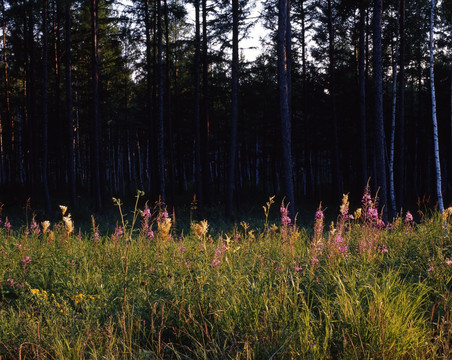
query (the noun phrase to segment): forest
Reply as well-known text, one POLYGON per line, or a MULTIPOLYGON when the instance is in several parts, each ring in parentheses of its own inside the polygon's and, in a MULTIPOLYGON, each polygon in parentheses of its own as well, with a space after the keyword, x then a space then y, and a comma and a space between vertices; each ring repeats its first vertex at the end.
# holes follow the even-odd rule
POLYGON ((401 209, 427 199, 441 211, 452 201, 452 0, 386 0, 274 0, 263 2, 244 0, 129 0, 1 0, 1 88, 0 186, 2 203, 13 203, 29 197, 49 213, 58 197, 75 208, 88 199, 90 207, 99 211, 110 205, 112 196, 127 197, 141 188, 153 202, 159 199, 172 207, 189 203, 195 194, 200 209, 219 203, 228 218, 244 203, 276 194, 285 199, 291 217, 305 204, 340 200, 345 193, 358 200, 368 181, 379 197, 385 217, 396 216, 401 209), (256 58, 250 59, 244 45, 258 23, 266 29, 265 36, 261 36, 256 58))

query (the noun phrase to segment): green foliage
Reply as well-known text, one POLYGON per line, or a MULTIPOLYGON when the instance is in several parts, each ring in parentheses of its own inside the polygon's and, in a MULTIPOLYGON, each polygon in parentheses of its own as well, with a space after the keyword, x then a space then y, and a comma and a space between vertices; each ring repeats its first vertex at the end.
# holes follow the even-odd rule
POLYGON ((68 231, 63 222, 51 225, 45 232, 33 222, 26 229, 7 229, 3 220, 0 233, 0 356, 7 358, 99 359, 104 358, 145 359, 263 359, 323 359, 331 357, 349 359, 449 359, 452 330, 449 322, 452 297, 452 247, 451 224, 435 213, 418 225, 406 217, 384 227, 372 214, 374 200, 369 197, 354 217, 348 216, 348 197, 344 196, 338 219, 327 232, 323 232, 323 210, 319 206, 314 233, 290 224, 275 225, 268 217, 272 198, 264 209, 265 225, 262 231, 244 222, 229 233, 214 233, 207 222, 193 223, 189 234, 177 233, 171 226, 175 221, 160 203, 155 209, 139 210, 139 200, 142 193, 138 191, 132 222, 128 225, 125 214, 121 216, 122 225, 110 236, 101 236, 93 219, 93 234, 78 235, 68 231))

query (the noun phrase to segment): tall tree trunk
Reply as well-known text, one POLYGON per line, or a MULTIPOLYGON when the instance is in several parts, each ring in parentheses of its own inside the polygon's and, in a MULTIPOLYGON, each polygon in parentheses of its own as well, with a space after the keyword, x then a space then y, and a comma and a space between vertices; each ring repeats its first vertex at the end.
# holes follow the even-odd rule
POLYGON ((93 117, 92 155, 92 175, 93 189, 96 209, 100 211, 103 207, 101 164, 101 125, 99 105, 99 79, 98 56, 98 0, 92 0, 91 4, 92 28, 92 77, 93 101, 92 105, 93 117))
POLYGON ((398 154, 398 186, 397 193, 399 206, 403 206, 404 199, 406 191, 406 185, 405 176, 406 172, 405 155, 405 80, 405 46, 406 42, 405 27, 405 0, 400 0, 399 13, 400 50, 399 65, 399 105, 398 138, 399 149, 398 154))
POLYGON ((233 196, 235 188, 235 173, 237 153, 237 132, 239 112, 239 103, 238 105, 239 90, 239 21, 238 17, 239 13, 239 0, 232 0, 232 16, 233 20, 232 45, 232 90, 231 95, 232 99, 231 120, 231 124, 230 147, 228 173, 226 211, 226 217, 231 220, 233 213, 232 209, 233 207, 233 196))
POLYGON ((169 151, 169 172, 170 194, 171 199, 174 204, 175 200, 175 178, 176 174, 175 167, 174 141, 172 109, 171 82, 171 56, 169 36, 169 20, 168 7, 167 0, 164 0, 165 26, 166 67, 166 74, 165 91, 166 99, 168 132, 168 136, 169 142, 168 141, 169 151))
POLYGON ((373 45, 374 49, 373 60, 374 71, 373 75, 374 85, 375 120, 376 160, 376 166, 377 170, 376 179, 376 184, 379 189, 380 208, 383 210, 383 216, 386 221, 387 217, 387 210, 386 206, 387 202, 387 183, 386 172, 385 149, 385 137, 383 111, 382 64, 381 22, 382 0, 374 0, 373 37, 373 45))
POLYGON ((294 220, 295 203, 293 178, 291 139, 291 125, 290 102, 291 85, 290 82, 290 60, 291 37, 290 20, 290 4, 289 0, 279 0, 278 29, 278 80, 282 136, 282 153, 283 173, 285 192, 290 217, 294 220))
POLYGON ((359 32, 358 66, 359 80, 359 103, 360 125, 360 140, 361 174, 362 174, 361 183, 363 189, 366 185, 368 180, 367 161, 367 127, 366 104, 366 75, 365 62, 366 58, 365 49, 366 9, 364 0, 360 0, 359 32))
POLYGON ((200 41, 201 43, 200 34, 200 0, 194 0, 195 12, 195 54, 194 65, 195 97, 195 167, 195 173, 196 191, 198 202, 201 206, 204 202, 202 178, 201 148, 201 116, 200 112, 201 102, 200 70, 200 41))
POLYGON ((436 190, 437 194, 439 211, 442 213, 444 209, 442 194, 440 157, 439 148, 439 141, 437 120, 436 111, 436 100, 434 78, 434 65, 433 42, 434 14, 435 10, 435 0, 431 0, 430 21, 430 38, 429 42, 430 58, 430 82, 431 90, 432 112, 433 132, 434 148, 434 152, 436 175, 436 190))
POLYGON ((336 195, 337 196, 341 196, 343 192, 343 181, 341 167, 341 158, 339 146, 338 123, 336 93, 336 74, 334 34, 334 30, 332 14, 332 7, 331 0, 328 0, 327 6, 328 18, 328 25, 329 65, 330 86, 331 108, 332 114, 333 136, 333 147, 334 145, 333 164, 334 168, 333 173, 333 179, 336 195))
POLYGON ((202 0, 202 52, 201 56, 202 70, 202 104, 201 149, 202 177, 204 204, 207 205, 210 203, 211 184, 210 171, 209 146, 209 135, 210 120, 209 103, 210 105, 209 96, 209 85, 208 66, 209 62, 208 55, 207 12, 207 0, 202 0))
MULTIPOLYGON (((149 8, 150 10, 150 0, 144 0, 145 12, 145 25, 146 47, 146 84, 147 88, 146 105, 146 114, 151 135, 156 133, 154 117, 154 96, 153 92, 154 86, 153 72, 154 64, 152 53, 153 53, 153 45, 151 42, 151 18, 149 8)), ((150 194, 157 194, 159 190, 157 182, 156 171, 157 166, 156 163, 155 150, 156 148, 155 141, 150 141, 150 154, 148 164, 150 176, 150 194)))
POLYGON ((397 211, 394 178, 394 155, 395 139, 396 121, 397 99, 397 68, 399 48, 399 43, 398 45, 399 37, 397 33, 393 61, 393 72, 392 105, 391 128, 390 142, 389 161, 389 185, 390 191, 391 208, 392 216, 395 217, 397 211))
POLYGON ((10 94, 8 70, 8 63, 6 47, 6 20, 4 0, 2 0, 2 19, 3 41, 3 62, 4 84, 5 90, 3 99, 4 101, 4 106, 1 117, 2 121, 1 125, 2 131, 2 141, 4 161, 5 178, 6 182, 12 182, 15 180, 13 148, 12 145, 12 124, 10 104, 10 94))
POLYGON ((43 9, 43 104, 42 102, 43 110, 43 156, 42 169, 45 204, 46 213, 49 214, 51 209, 50 196, 49 192, 48 177, 48 28, 47 24, 48 14, 48 0, 44 0, 43 9))
POLYGON ((158 147, 158 164, 159 186, 159 193, 163 202, 166 202, 165 183, 165 167, 164 144, 164 92, 163 69, 163 56, 162 33, 163 33, 162 26, 162 21, 161 0, 157 0, 157 39, 158 45, 157 54, 158 70, 157 68, 158 86, 158 133, 157 137, 158 147))
POLYGON ((66 49, 65 53, 66 73, 66 97, 67 105, 66 126, 67 152, 68 160, 69 180, 71 205, 74 209, 77 205, 76 178, 76 173, 74 145, 74 135, 73 112, 73 103, 72 80, 72 48, 71 25, 71 0, 67 0, 65 11, 65 25, 66 41, 65 45, 66 49))

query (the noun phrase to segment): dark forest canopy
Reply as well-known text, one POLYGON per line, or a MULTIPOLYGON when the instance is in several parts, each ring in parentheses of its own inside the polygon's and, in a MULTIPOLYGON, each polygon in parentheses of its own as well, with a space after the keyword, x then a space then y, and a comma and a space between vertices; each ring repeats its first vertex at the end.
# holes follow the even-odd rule
POLYGON ((0 149, 0 202, 6 202, 31 197, 48 210, 57 193, 76 207, 79 198, 90 198, 92 208, 103 209, 113 196, 125 197, 144 189, 152 202, 161 196, 168 205, 188 204, 195 193, 202 207, 219 203, 227 205, 228 217, 243 201, 262 201, 274 193, 289 200, 294 212, 306 203, 340 199, 344 192, 359 197, 369 177, 372 189, 383 188, 388 216, 425 196, 437 199, 437 163, 441 166, 441 188, 446 206, 452 199, 452 0, 439 1, 434 5, 434 61, 439 150, 439 162, 435 162, 429 60, 430 0, 351 1, 347 0, 306 0, 265 2, 210 0, 138 0, 134 1, 92 0, 1 0, 2 34, 0 92, 1 140, 0 149), (261 40, 259 56, 251 62, 242 44, 258 22, 269 30, 261 40))

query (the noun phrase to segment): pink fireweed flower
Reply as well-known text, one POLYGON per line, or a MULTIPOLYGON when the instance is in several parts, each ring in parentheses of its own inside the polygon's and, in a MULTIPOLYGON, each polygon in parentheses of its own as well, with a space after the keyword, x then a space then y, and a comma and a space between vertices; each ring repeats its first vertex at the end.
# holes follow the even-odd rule
POLYGON ((448 258, 446 258, 445 263, 446 265, 451 266, 452 264, 452 260, 448 258))
POLYGON ((5 229, 10 230, 12 226, 11 225, 9 221, 6 221, 4 224, 4 228, 7 228, 5 229))
POLYGON ((221 265, 221 261, 217 259, 213 259, 212 262, 212 267, 216 267, 221 265))
POLYGON ((311 260, 311 265, 315 265, 319 263, 319 259, 316 257, 312 257, 311 260))
POLYGON ((18 247, 20 249, 22 246, 22 244, 18 243, 16 243, 16 247, 18 247))
POLYGON ((427 271, 430 272, 432 272, 434 269, 434 267, 432 266, 430 266, 427 271))
POLYGON ((283 206, 280 207, 281 221, 281 225, 284 226, 288 226, 291 224, 291 220, 289 216, 287 215, 289 214, 287 208, 283 206))
POLYGON ((412 223, 413 221, 413 217, 412 215, 408 210, 405 217, 405 222, 408 223, 412 223))
POLYGON ((154 237, 154 233, 151 229, 149 232, 148 230, 147 237, 152 240, 154 237))
POLYGON ((302 270, 302 267, 296 267, 294 268, 295 272, 298 272, 302 270))
POLYGON ((379 245, 377 248, 377 252, 378 251, 382 253, 388 253, 388 250, 385 244, 381 244, 383 245, 379 245))
POLYGON ((36 221, 33 221, 30 226, 30 228, 34 233, 38 235, 41 231, 38 224, 37 225, 36 221))
POLYGON ((21 262, 24 266, 30 263, 31 261, 30 257, 29 256, 25 256, 22 260, 21 262))
POLYGON ((151 213, 149 208, 146 208, 143 212, 144 217, 150 217, 151 215, 151 213))

